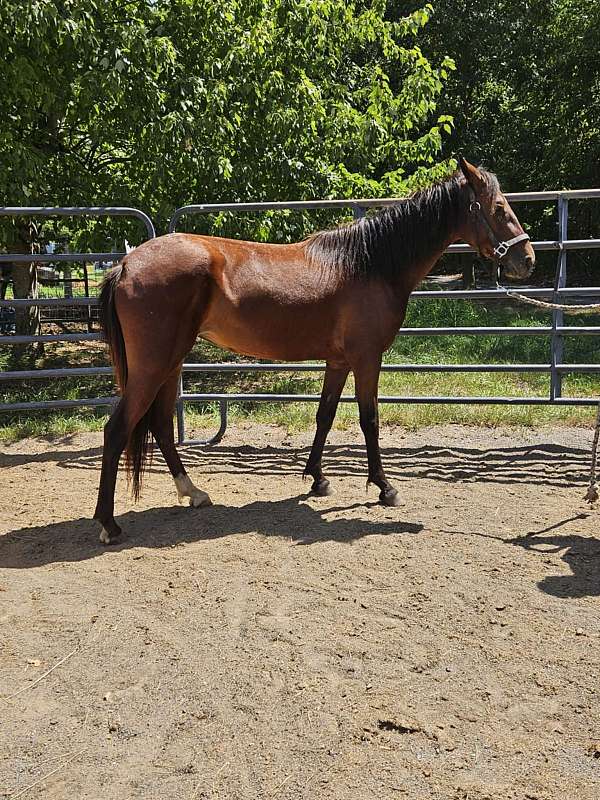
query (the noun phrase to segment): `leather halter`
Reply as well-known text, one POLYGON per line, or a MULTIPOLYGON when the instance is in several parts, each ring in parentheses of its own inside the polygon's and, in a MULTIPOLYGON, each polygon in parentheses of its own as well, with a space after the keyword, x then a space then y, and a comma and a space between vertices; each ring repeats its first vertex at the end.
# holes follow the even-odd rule
MULTIPOLYGON (((530 240, 529 235, 525 232, 505 241, 499 241, 494 248, 493 253, 499 262, 507 253, 512 246, 520 242, 530 240)), ((472 213, 479 212, 479 216, 482 218, 492 237, 492 240, 497 240, 495 233, 482 210, 479 201, 475 200, 470 203, 469 210, 472 213)))

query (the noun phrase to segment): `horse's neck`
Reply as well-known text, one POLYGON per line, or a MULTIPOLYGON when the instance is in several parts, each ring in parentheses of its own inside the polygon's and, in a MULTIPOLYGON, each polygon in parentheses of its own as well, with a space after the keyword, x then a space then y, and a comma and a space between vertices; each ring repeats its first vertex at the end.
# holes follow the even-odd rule
POLYGON ((398 285, 395 287, 401 296, 401 301, 407 300, 409 296, 427 276, 438 262, 449 245, 457 240, 459 237, 455 232, 451 232, 443 243, 437 246, 429 255, 424 258, 410 270, 404 270, 398 274, 398 285))

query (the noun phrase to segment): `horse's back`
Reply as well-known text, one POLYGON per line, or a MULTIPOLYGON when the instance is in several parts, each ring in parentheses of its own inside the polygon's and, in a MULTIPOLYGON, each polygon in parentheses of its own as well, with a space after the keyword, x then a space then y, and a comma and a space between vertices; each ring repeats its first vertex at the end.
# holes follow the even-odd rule
POLYGON ((387 297, 380 297, 382 288, 377 281, 344 283, 334 271, 307 258, 305 243, 280 245, 178 233, 148 241, 128 254, 123 261, 123 270, 116 297, 118 313, 129 329, 136 331, 136 338, 163 336, 168 337, 173 329, 185 329, 185 341, 192 341, 198 335, 230 350, 255 357, 283 360, 339 359, 347 346, 349 335, 362 337, 366 331, 377 339, 389 337, 388 333, 376 334, 379 328, 394 329, 395 321, 389 317, 387 297))

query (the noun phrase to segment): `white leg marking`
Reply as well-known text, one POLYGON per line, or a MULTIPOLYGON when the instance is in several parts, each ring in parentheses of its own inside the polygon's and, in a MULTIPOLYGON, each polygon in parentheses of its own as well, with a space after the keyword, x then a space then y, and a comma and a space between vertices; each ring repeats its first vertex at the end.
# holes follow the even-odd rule
POLYGON ((180 474, 174 478, 175 483, 177 490, 179 503, 183 502, 183 497, 190 497, 189 505, 195 507, 200 507, 212 505, 212 501, 207 493, 199 489, 193 484, 188 475, 184 474, 180 474))
POLYGON ((111 541, 110 536, 107 530, 103 527, 102 528, 99 538, 100 542, 104 544, 110 544, 111 541))

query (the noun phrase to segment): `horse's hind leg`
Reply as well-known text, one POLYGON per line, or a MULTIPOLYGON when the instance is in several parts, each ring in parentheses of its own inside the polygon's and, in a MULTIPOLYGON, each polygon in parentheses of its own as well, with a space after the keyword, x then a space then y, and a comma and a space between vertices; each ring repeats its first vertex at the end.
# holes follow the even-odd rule
POLYGON ((324 496, 330 494, 330 483, 323 475, 321 461, 325 442, 334 420, 339 400, 349 372, 349 366, 334 366, 327 363, 321 397, 316 417, 317 428, 309 457, 304 473, 313 477, 313 483, 311 489, 316 495, 324 496))
POLYGON ((400 502, 397 490, 390 484, 385 475, 381 460, 379 445, 378 386, 381 363, 381 358, 371 356, 362 358, 357 362, 357 366, 353 365, 359 409, 360 425, 365 438, 368 460, 368 481, 376 484, 380 490, 379 498, 382 504, 389 506, 398 506, 400 502))
POLYGON ((120 535, 121 530, 114 519, 114 496, 119 460, 133 431, 150 407, 156 394, 157 383, 152 380, 136 380, 135 376, 130 376, 120 401, 104 428, 104 443, 101 476, 97 504, 94 517, 101 525, 100 541, 107 544, 120 535))
POLYGON ((211 505, 213 503, 207 493, 197 488, 190 479, 182 463, 176 448, 174 438, 173 414, 178 388, 180 365, 162 385, 151 408, 150 429, 164 457, 176 485, 179 501, 186 497, 190 497, 190 506, 199 507, 211 505))

